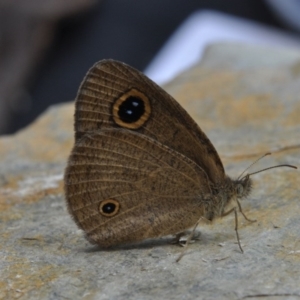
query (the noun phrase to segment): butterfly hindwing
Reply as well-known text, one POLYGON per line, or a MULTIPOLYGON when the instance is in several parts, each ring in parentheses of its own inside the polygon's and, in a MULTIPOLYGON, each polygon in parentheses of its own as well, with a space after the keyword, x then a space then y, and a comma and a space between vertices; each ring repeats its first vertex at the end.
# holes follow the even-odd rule
POLYGON ((191 160, 157 141, 137 132, 121 129, 106 129, 87 134, 76 143, 71 153, 65 175, 65 192, 69 210, 75 221, 84 231, 87 237, 91 242, 106 247, 124 243, 139 241, 148 238, 177 233, 194 225, 200 215, 205 214, 205 204, 200 200, 205 195, 211 193, 208 183, 208 178, 204 171, 191 160))

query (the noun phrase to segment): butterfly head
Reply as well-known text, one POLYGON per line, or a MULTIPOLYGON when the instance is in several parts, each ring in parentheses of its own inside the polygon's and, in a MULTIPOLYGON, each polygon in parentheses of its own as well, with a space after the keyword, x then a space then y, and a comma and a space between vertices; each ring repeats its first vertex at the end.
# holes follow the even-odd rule
POLYGON ((250 175, 248 174, 242 178, 237 180, 234 182, 236 197, 239 199, 245 198, 250 194, 252 187, 252 180, 250 179, 250 175))

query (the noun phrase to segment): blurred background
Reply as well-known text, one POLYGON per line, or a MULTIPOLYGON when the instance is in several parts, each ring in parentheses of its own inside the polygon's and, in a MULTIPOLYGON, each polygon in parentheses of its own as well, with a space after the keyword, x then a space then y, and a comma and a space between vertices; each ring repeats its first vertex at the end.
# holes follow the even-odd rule
POLYGON ((159 84, 169 81, 176 72, 188 67, 196 60, 200 58, 204 47, 211 42, 222 40, 245 40, 263 42, 269 40, 271 45, 290 47, 300 50, 300 0, 226 0, 193 1, 171 0, 53 0, 0 0, 0 135, 13 133, 27 125, 40 115, 50 105, 74 100, 80 83, 88 70, 95 62, 105 58, 111 58, 125 62, 146 73, 159 84))

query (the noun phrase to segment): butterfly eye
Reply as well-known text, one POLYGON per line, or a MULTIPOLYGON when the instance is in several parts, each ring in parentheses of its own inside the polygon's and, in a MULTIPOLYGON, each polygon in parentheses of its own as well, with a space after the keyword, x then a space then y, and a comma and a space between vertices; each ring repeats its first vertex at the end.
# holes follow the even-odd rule
POLYGON ((136 89, 132 89, 124 94, 114 102, 112 110, 113 120, 120 126, 124 128, 133 129, 138 129, 150 118, 151 108, 149 100, 147 96, 136 89))
POLYGON ((109 199, 105 200, 100 203, 99 210, 100 214, 107 217, 111 217, 117 214, 119 210, 120 206, 119 202, 113 199, 109 199))
POLYGON ((236 188, 237 195, 240 196, 242 195, 244 191, 244 186, 243 188, 242 184, 238 184, 236 188))

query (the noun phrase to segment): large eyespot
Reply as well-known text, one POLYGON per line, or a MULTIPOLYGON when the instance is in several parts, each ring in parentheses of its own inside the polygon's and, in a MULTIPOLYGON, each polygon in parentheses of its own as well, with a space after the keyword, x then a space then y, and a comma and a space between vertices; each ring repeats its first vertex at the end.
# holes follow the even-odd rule
POLYGON ((141 127, 150 117, 151 109, 149 98, 141 92, 135 89, 131 89, 115 101, 112 108, 112 113, 114 121, 120 126, 124 128, 133 129, 137 129, 141 127))
POLYGON ((117 214, 120 208, 120 206, 119 202, 113 199, 109 199, 102 201, 99 206, 99 211, 102 215, 107 217, 111 217, 117 214))

